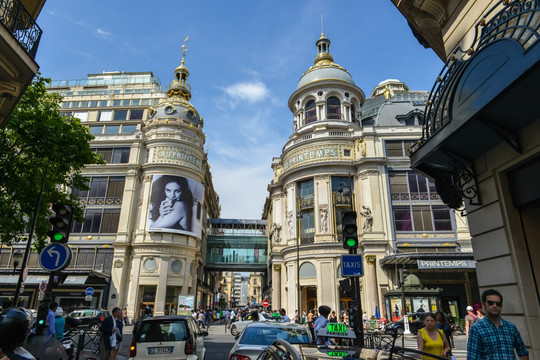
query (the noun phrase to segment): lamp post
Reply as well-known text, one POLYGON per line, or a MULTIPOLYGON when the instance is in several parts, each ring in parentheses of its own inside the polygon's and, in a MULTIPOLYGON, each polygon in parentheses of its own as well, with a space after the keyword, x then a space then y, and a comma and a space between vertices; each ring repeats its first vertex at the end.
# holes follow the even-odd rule
POLYGON ((13 261, 13 273, 11 274, 15 275, 15 273, 16 269, 21 262, 23 257, 23 255, 20 250, 16 250, 13 255, 12 257, 13 261))
MULTIPOLYGON (((297 250, 297 314, 299 323, 300 323, 301 317, 301 297, 300 276, 299 278, 300 272, 299 247, 301 234, 301 228, 300 230, 301 224, 302 214, 300 210, 300 202, 298 202, 297 223, 297 242, 296 246, 297 250)), ((300 201, 300 198, 298 198, 298 201, 300 201)))

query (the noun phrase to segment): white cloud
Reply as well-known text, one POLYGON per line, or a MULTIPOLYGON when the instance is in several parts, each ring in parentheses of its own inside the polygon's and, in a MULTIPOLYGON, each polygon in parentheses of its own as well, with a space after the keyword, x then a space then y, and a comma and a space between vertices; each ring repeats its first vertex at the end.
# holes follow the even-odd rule
POLYGON ((97 28, 95 33, 96 35, 97 36, 107 40, 110 40, 111 38, 111 36, 110 32, 105 31, 99 28, 97 28))
POLYGON ((243 82, 234 84, 224 89, 225 93, 230 97, 232 101, 236 103, 238 100, 242 100, 246 101, 250 103, 254 103, 262 100, 267 97, 269 93, 268 89, 264 83, 260 81, 254 81, 252 82, 243 82))

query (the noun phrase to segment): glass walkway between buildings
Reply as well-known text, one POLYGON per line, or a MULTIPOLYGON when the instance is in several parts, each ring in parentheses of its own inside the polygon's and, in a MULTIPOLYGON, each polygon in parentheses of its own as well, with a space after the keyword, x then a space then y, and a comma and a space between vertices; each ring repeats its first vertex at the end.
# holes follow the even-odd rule
POLYGON ((206 266, 209 270, 222 271, 235 271, 266 272, 268 264, 268 238, 266 235, 266 220, 221 219, 211 219, 207 245, 206 266))

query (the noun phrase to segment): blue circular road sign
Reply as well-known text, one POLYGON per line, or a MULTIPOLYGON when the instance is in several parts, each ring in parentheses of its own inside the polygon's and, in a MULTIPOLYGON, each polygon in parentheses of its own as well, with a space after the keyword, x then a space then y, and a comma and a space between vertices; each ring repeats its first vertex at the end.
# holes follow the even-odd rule
POLYGON ((40 262, 43 269, 50 271, 56 271, 61 270, 67 267, 71 261, 72 255, 72 251, 69 247, 64 244, 60 243, 53 243, 46 246, 40 255, 40 262))
POLYGON ((85 295, 88 296, 92 296, 94 293, 94 288, 90 287, 89 287, 85 289, 85 295))

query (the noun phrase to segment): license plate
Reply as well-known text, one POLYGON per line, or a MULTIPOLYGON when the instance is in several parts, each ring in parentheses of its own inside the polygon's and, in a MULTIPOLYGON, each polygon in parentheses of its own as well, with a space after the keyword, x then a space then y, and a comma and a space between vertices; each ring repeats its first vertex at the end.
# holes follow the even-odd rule
POLYGON ((149 355, 162 354, 172 354, 173 352, 173 347, 152 347, 148 348, 148 353, 149 355))

